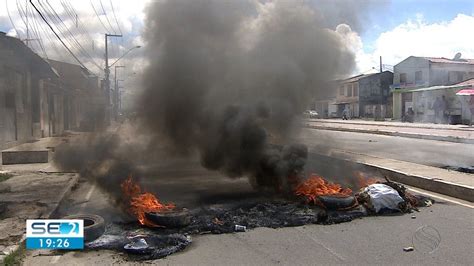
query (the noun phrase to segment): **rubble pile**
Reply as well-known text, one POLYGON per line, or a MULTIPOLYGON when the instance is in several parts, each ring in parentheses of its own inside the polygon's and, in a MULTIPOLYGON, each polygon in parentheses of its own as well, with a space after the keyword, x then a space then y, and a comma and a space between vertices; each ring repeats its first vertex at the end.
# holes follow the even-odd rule
MULTIPOLYGON (((240 232, 259 227, 279 228, 284 227, 300 226, 310 224, 332 224, 352 221, 354 219, 370 215, 380 215, 397 212, 402 213, 418 211, 417 207, 430 205, 434 202, 426 197, 410 194, 402 184, 390 181, 368 183, 352 196, 352 190, 326 181, 320 177, 313 175, 297 188, 294 196, 286 199, 272 199, 264 197, 259 199, 247 199, 232 203, 202 206, 194 210, 181 209, 165 209, 161 209, 162 205, 154 195, 148 193, 154 200, 152 205, 141 208, 143 204, 135 204, 139 210, 131 213, 138 219, 127 223, 110 225, 105 235, 85 245, 88 249, 113 249, 129 254, 133 259, 140 260, 157 259, 182 250, 191 243, 191 235, 204 234, 218 234, 240 232)), ((140 187, 134 185, 129 187, 140 187)))

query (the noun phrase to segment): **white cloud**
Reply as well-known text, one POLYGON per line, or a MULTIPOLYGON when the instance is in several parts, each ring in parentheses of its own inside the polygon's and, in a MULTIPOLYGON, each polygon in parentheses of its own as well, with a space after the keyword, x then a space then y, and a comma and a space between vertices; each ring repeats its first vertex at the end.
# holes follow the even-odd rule
POLYGON ((474 58, 474 34, 471 33, 474 26, 474 16, 460 14, 450 21, 446 21, 434 23, 427 23, 422 16, 418 13, 415 20, 409 20, 389 31, 382 33, 375 42, 373 53, 364 53, 361 48, 357 53, 358 69, 362 71, 378 65, 379 56, 383 57, 384 64, 395 65, 407 57, 412 55, 417 56, 427 56, 452 58, 457 52, 461 52, 463 58, 474 58))
MULTIPOLYGON (((33 1, 50 23, 61 36, 68 46, 81 61, 92 71, 96 74, 103 76, 104 58, 104 33, 118 33, 118 24, 125 37, 121 39, 110 38, 109 45, 110 62, 113 62, 131 47, 144 44, 140 36, 145 15, 144 10, 150 0, 131 1, 127 0, 112 0, 92 1, 93 7, 89 0, 79 1, 49 0, 51 1, 33 1), (80 44, 93 59, 81 52, 79 47, 70 36, 66 28, 68 28, 80 44), (65 26, 58 22, 55 18, 52 9, 59 15, 65 26), (114 19, 111 2, 118 22, 114 19), (107 15, 102 10, 101 1, 107 15), (75 14, 80 24, 76 23, 75 14), (109 29, 107 32, 102 23, 109 29), (78 28, 77 24, 84 28, 78 28), (99 16, 95 14, 96 10, 99 16)), ((41 19, 32 6, 28 4, 29 32, 30 43, 30 47, 42 56, 77 64, 77 63, 61 44, 48 27, 41 19), (39 45, 37 31, 39 33, 44 49, 39 45)), ((0 6, 0 29, 15 37, 26 39, 25 13, 27 1, 4 0, 0 6)), ((126 63, 130 66, 126 71, 136 71, 140 66, 135 66, 135 62, 142 64, 141 60, 129 60, 140 55, 140 49, 130 53, 126 58, 121 59, 121 63, 126 63)))

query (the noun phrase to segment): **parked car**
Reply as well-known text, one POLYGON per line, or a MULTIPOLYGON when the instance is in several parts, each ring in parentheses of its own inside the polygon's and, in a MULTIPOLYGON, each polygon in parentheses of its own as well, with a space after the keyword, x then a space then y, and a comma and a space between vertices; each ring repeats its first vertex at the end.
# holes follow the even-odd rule
POLYGON ((303 115, 308 118, 318 118, 319 116, 318 112, 317 112, 314 110, 307 110, 303 112, 303 115))

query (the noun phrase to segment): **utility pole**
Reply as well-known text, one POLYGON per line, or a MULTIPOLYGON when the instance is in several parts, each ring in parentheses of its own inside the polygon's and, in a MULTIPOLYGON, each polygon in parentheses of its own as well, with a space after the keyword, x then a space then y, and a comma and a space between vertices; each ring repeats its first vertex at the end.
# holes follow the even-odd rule
POLYGON ((381 74, 383 70, 382 69, 382 56, 379 56, 380 66, 380 72, 381 74))
POLYGON ((108 63, 108 37, 122 37, 122 35, 110 34, 105 34, 105 67, 104 71, 105 73, 105 78, 106 100, 106 125, 110 124, 111 113, 110 102, 111 98, 110 91, 110 82, 109 78, 110 72, 110 67, 108 63))
POLYGON ((115 66, 114 81, 114 88, 113 107, 113 112, 115 121, 117 121, 118 116, 119 104, 119 89, 117 77, 117 68, 125 68, 125 66, 121 65, 117 66, 115 66))
POLYGON ((28 13, 28 3, 27 1, 25 6, 26 12, 26 32, 27 36, 26 41, 26 46, 29 47, 29 28, 28 13))

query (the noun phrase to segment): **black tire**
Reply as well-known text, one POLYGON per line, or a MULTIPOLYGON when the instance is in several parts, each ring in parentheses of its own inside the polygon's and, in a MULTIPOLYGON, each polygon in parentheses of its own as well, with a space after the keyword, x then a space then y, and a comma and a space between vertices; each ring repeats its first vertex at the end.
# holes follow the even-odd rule
POLYGON ((325 207, 329 210, 336 210, 347 209, 352 207, 356 205, 355 199, 353 196, 341 197, 326 195, 328 196, 318 196, 318 198, 325 207))
POLYGON ((84 222, 84 241, 86 242, 90 242, 98 238, 104 234, 105 230, 105 223, 104 219, 100 216, 91 214, 78 214, 76 215, 69 215, 62 218, 67 219, 76 219, 83 220, 84 222))
POLYGON ((161 225, 170 228, 181 228, 186 226, 190 224, 191 222, 191 215, 190 215, 188 210, 184 209, 183 210, 179 210, 167 212, 158 213, 154 212, 149 213, 145 213, 145 217, 154 223, 158 225, 161 225))

